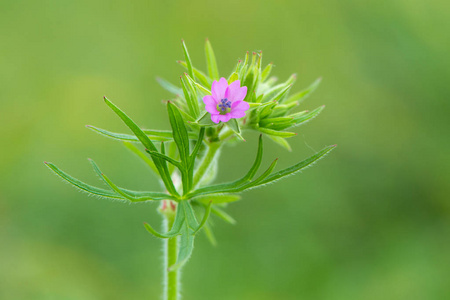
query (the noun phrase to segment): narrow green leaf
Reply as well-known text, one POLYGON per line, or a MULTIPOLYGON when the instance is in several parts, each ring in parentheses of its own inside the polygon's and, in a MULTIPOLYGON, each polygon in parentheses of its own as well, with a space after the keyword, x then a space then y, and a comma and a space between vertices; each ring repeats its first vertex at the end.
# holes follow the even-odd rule
POLYGON ((249 170, 246 175, 244 175, 241 179, 228 183, 220 184, 202 188, 196 190, 189 195, 189 197, 194 197, 198 195, 206 194, 219 193, 224 190, 228 190, 232 188, 236 188, 241 186, 246 183, 250 182, 256 173, 260 166, 262 159, 263 152, 263 148, 262 135, 260 135, 258 145, 258 150, 256 155, 255 160, 252 166, 249 170))
MULTIPOLYGON (((210 89, 211 87, 212 81, 213 80, 208 77, 201 71, 194 67, 193 68, 194 74, 201 84, 210 89)), ((187 69, 187 65, 186 62, 182 61, 178 61, 178 63, 187 69)))
MULTIPOLYGON (((110 101, 105 97, 104 98, 106 103, 123 121, 133 132, 136 136, 141 142, 144 146, 146 148, 152 151, 157 151, 157 149, 153 143, 149 138, 139 127, 136 123, 129 118, 126 114, 110 101)), ((159 159, 153 160, 164 183, 167 189, 172 195, 179 196, 179 195, 175 188, 171 179, 166 165, 159 159)))
POLYGON ((189 147, 189 138, 187 130, 183 119, 177 107, 170 102, 169 102, 167 106, 169 117, 170 123, 172 128, 174 140, 177 146, 180 156, 182 164, 186 166, 188 165, 190 152, 189 147))
MULTIPOLYGON (((186 78, 188 79, 189 83, 191 86, 195 86, 196 88, 206 95, 211 95, 211 93, 210 89, 208 89, 200 84, 194 81, 189 75, 185 74, 186 78)), ((198 105, 198 100, 197 102, 197 107, 198 105)))
POLYGON ((205 50, 207 61, 207 65, 209 77, 210 77, 215 80, 219 80, 219 74, 216 59, 213 50, 212 46, 209 40, 207 38, 205 45, 205 50))
POLYGON ((168 156, 161 153, 155 151, 151 151, 147 149, 146 148, 146 152, 150 154, 152 157, 154 156, 158 158, 160 158, 170 163, 176 167, 180 169, 184 169, 184 168, 180 162, 168 156))
POLYGON ((182 89, 181 89, 173 84, 162 78, 158 77, 156 79, 159 84, 165 89, 171 93, 177 95, 182 95, 182 89))
POLYGON ((271 63, 267 65, 262 72, 261 81, 262 82, 263 82, 269 77, 272 70, 273 64, 274 63, 271 63))
POLYGON ((195 231, 198 228, 199 224, 196 218, 195 213, 191 205, 188 200, 184 200, 179 202, 179 205, 183 205, 187 223, 190 228, 195 231))
POLYGON ((307 167, 312 165, 331 151, 336 147, 336 145, 332 145, 327 147, 310 157, 297 164, 290 167, 282 170, 271 175, 266 179, 258 184, 259 185, 263 185, 270 182, 275 181, 282 178, 296 173, 307 167))
POLYGON ((212 230, 211 226, 208 221, 204 226, 204 231, 205 235, 211 244, 211 245, 216 246, 217 246, 217 241, 212 230))
POLYGON ((212 206, 211 208, 211 212, 220 218, 229 223, 234 225, 235 223, 236 225, 236 220, 227 213, 224 211, 215 206, 212 206))
POLYGON ((193 249, 194 245, 194 235, 191 234, 191 231, 187 225, 187 223, 184 224, 183 229, 180 240, 179 251, 176 265, 170 266, 168 271, 171 272, 180 269, 189 259, 192 254, 193 249))
POLYGON ((276 143, 280 145, 286 149, 286 150, 291 151, 292 151, 292 149, 290 145, 286 139, 281 137, 268 135, 268 137, 274 141, 276 143))
POLYGON ((238 195, 228 194, 212 194, 214 195, 199 196, 192 199, 193 200, 200 202, 200 203, 207 204, 211 202, 214 204, 218 204, 234 202, 239 200, 242 198, 238 195))
POLYGON ((182 229, 185 222, 185 217, 184 206, 178 205, 177 206, 177 210, 174 222, 171 229, 166 233, 160 233, 151 227, 148 223, 144 223, 145 228, 152 234, 160 238, 172 238, 180 234, 182 229))
POLYGON ((259 127, 258 129, 259 131, 268 135, 276 136, 280 137, 287 138, 297 135, 297 133, 291 132, 282 131, 278 131, 262 127, 259 127))
POLYGON ((182 43, 185 59, 187 66, 188 73, 193 79, 194 77, 194 75, 192 63, 190 57, 185 43, 183 39, 182 43))
POLYGON ((57 167, 53 164, 48 162, 43 163, 59 176, 63 179, 77 188, 91 194, 93 194, 97 196, 108 198, 123 199, 123 197, 116 193, 112 191, 103 189, 93 186, 87 184, 75 178, 64 172, 57 167))
POLYGON ((146 155, 141 151, 133 144, 129 142, 123 142, 124 146, 127 148, 140 158, 157 174, 158 174, 158 171, 153 161, 146 155))
POLYGON ((303 90, 289 97, 285 102, 285 103, 289 103, 297 101, 300 103, 310 96, 311 93, 315 91, 320 84, 322 78, 319 78, 313 82, 310 86, 303 90))
POLYGON ((196 230, 195 229, 194 234, 201 230, 201 229, 206 223, 209 217, 211 210, 212 205, 212 201, 211 201, 207 204, 204 215, 200 224, 196 230))
POLYGON ((326 106, 321 106, 306 114, 299 115, 294 118, 294 122, 292 127, 296 127, 300 125, 302 125, 308 122, 314 118, 321 113, 321 112, 325 107, 326 106))

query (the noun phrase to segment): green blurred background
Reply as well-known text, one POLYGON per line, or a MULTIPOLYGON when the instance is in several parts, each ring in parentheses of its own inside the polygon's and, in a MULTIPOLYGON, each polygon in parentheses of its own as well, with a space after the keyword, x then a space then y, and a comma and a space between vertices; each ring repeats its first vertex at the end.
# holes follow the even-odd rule
MULTIPOLYGON (((105 94, 145 128, 169 129, 166 111, 160 100, 171 97, 154 81, 157 75, 176 83, 183 69, 175 61, 183 58, 180 39, 185 38, 195 66, 205 68, 204 38, 212 40, 221 73, 227 75, 246 51, 263 50, 265 63, 275 62, 274 74, 284 81, 293 72, 299 75, 294 91, 300 90, 321 75, 324 79, 319 89, 302 105, 306 110, 325 104, 328 108, 312 122, 298 129, 299 135, 291 140, 294 151, 289 153, 267 140, 266 159, 280 157, 281 167, 294 163, 327 145, 337 143, 339 147, 313 168, 274 185, 244 194, 244 200, 229 207, 238 222, 235 227, 216 219, 214 229, 220 245, 213 248, 202 234, 197 240, 193 257, 183 271, 183 299, 260 299, 450 299, 449 145, 450 7, 445 0, 245 1, 39 1, 3 0, 0 4, 0 236, 0 299, 159 299, 161 291, 161 244, 144 230, 143 221, 160 224, 155 204, 131 205, 87 197, 53 175, 42 162, 47 159, 80 179, 99 184, 86 159, 91 156, 118 184, 135 189, 158 189, 155 177, 122 144, 96 135, 83 126, 89 124, 125 133, 127 129, 101 100, 105 94)), ((221 162, 220 181, 241 176, 254 155, 257 134, 249 131, 247 143, 225 149, 221 162)))

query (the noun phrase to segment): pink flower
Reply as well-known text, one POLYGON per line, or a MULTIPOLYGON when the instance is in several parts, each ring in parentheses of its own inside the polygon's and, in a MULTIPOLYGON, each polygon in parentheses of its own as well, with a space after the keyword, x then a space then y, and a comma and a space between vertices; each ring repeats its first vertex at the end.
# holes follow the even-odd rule
POLYGON ((205 104, 205 110, 211 114, 211 119, 214 123, 227 122, 232 118, 241 118, 245 116, 245 113, 250 107, 247 102, 243 101, 247 93, 247 86, 241 87, 239 79, 228 85, 228 83, 226 79, 222 77, 219 81, 213 81, 211 91, 212 95, 207 95, 203 97, 203 101, 205 104))

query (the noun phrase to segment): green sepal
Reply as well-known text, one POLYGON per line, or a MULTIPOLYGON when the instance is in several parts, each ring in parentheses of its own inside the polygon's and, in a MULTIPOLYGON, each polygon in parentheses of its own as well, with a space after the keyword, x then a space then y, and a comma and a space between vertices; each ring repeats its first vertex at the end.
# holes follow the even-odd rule
POLYGON ((205 52, 206 56, 208 73, 210 78, 214 80, 219 80, 219 73, 216 60, 212 46, 209 40, 207 38, 205 45, 205 52))
POLYGON ((237 72, 233 72, 230 76, 227 81, 228 81, 228 84, 230 84, 235 81, 239 79, 239 76, 237 72))
POLYGON ((226 124, 234 133, 237 137, 243 141, 245 141, 246 140, 242 137, 239 125, 236 119, 235 118, 231 118, 226 124))
MULTIPOLYGON (((191 85, 192 86, 194 86, 200 91, 204 94, 207 95, 211 95, 211 91, 209 89, 194 81, 189 75, 185 74, 186 77, 191 85)), ((197 102, 197 107, 198 105, 198 100, 197 102)))
POLYGON ((293 123, 291 127, 296 127, 304 124, 308 122, 314 118, 321 113, 325 106, 321 106, 308 113, 304 114, 300 114, 294 117, 293 123))
POLYGON ((199 126, 204 127, 215 126, 219 124, 214 123, 211 119, 211 115, 210 113, 205 111, 194 124, 196 124, 199 126))
POLYGON ((188 81, 187 76, 186 78, 180 77, 183 93, 185 97, 186 103, 190 114, 194 119, 198 117, 199 111, 199 107, 197 97, 195 90, 193 90, 192 86, 188 81))

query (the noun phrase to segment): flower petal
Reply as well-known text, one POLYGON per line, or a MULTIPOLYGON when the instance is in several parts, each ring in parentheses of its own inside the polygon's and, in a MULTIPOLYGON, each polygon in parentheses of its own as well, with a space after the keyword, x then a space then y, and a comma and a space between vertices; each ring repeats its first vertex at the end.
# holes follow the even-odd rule
POLYGON ((244 112, 250 108, 250 104, 244 101, 235 101, 234 103, 233 101, 231 108, 231 112, 244 111, 244 112))
POLYGON ((237 119, 245 117, 246 114, 244 110, 239 110, 235 111, 232 111, 228 114, 232 117, 230 118, 235 118, 237 119))
POLYGON ((244 99, 247 93, 247 88, 246 86, 242 87, 240 87, 240 82, 241 81, 237 80, 233 82, 228 86, 227 95, 226 94, 227 99, 231 101, 232 102, 245 100, 244 99))
POLYGON ((225 115, 216 114, 218 115, 211 115, 211 120, 215 123, 217 124, 218 123, 221 121, 224 122, 228 122, 231 118, 231 114, 229 113, 225 115))
POLYGON ((222 99, 224 99, 225 93, 228 86, 228 84, 227 80, 223 77, 218 81, 215 81, 213 82, 211 92, 213 97, 218 101, 219 101, 222 99))
POLYGON ((205 107, 206 111, 212 114, 219 114, 219 112, 217 110, 217 103, 213 96, 209 95, 207 95, 203 97, 203 102, 205 103, 205 107))

